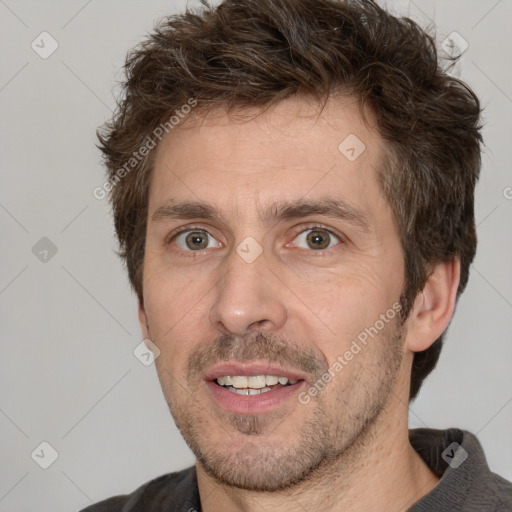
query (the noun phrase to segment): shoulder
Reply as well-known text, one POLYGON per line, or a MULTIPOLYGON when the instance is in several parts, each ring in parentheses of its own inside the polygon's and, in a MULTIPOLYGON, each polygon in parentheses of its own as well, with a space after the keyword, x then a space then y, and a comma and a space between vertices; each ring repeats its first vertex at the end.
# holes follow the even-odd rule
POLYGON ((80 512, 150 512, 163 510, 176 511, 187 511, 194 508, 199 509, 199 499, 195 467, 191 467, 184 470, 163 475, 145 483, 130 494, 115 496, 85 508, 80 512))
POLYGON ((512 483, 491 471, 489 467, 481 445, 476 436, 465 430, 452 428, 444 430, 424 429, 415 429, 410 431, 410 443, 430 468, 440 479, 434 489, 413 506, 409 511, 420 512, 434 510, 440 512, 460 510, 469 511, 511 512, 512 508, 512 483))
POLYGON ((498 501, 499 499, 499 505, 495 512, 510 512, 512 509, 512 483, 500 476, 494 473, 491 473, 492 477, 493 487, 495 490, 498 501))

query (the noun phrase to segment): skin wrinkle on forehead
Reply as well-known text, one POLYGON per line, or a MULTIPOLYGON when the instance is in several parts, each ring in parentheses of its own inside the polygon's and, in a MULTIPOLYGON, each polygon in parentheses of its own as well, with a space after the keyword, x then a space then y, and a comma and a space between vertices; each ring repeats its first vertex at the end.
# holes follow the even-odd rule
MULTIPOLYGON (((343 220, 366 233, 372 232, 369 222, 364 213, 346 201, 339 199, 322 198, 314 200, 308 200, 300 199, 294 202, 283 202, 272 204, 263 211, 258 211, 258 215, 261 221, 266 227, 278 221, 295 219, 312 215, 323 215, 330 218, 343 220)), ((167 200, 157 208, 151 216, 151 222, 163 222, 175 219, 188 219, 199 218, 217 220, 222 219, 221 213, 212 205, 208 203, 195 201, 189 201, 175 202, 172 198, 167 200)))

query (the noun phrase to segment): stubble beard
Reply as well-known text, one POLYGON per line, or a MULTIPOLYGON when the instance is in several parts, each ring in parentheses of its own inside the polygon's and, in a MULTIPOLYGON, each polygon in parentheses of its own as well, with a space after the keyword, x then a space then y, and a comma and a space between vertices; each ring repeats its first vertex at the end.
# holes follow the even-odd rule
MULTIPOLYGON (((388 403, 401 366, 402 356, 402 341, 405 328, 397 322, 388 325, 381 339, 373 340, 369 343, 378 343, 380 348, 367 346, 362 350, 374 350, 378 363, 365 368, 366 359, 355 357, 349 364, 355 365, 349 379, 342 383, 343 375, 335 377, 329 385, 336 385, 336 379, 340 379, 340 386, 335 392, 339 409, 333 411, 333 405, 323 400, 322 390, 311 402, 312 411, 297 429, 294 440, 271 437, 282 421, 293 422, 292 415, 247 415, 227 414, 221 419, 208 414, 194 399, 193 393, 180 405, 168 399, 169 409, 183 437, 206 473, 222 485, 256 492, 274 492, 286 490, 302 484, 310 485, 338 475, 345 467, 350 471, 375 437, 380 418, 388 403), (244 436, 244 441, 238 449, 234 450, 230 441, 235 430, 237 437, 244 436), (214 436, 218 441, 212 440, 211 431, 215 429, 214 436)), ((170 388, 164 396, 172 397, 174 392, 170 388)))

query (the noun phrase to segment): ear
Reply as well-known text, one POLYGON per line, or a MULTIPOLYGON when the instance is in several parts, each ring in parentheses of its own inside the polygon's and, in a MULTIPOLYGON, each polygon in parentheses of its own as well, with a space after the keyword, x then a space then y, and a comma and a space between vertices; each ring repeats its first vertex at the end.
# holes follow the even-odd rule
POLYGON ((139 322, 141 330, 143 337, 143 339, 147 339, 151 340, 151 338, 147 317, 143 303, 143 302, 139 301, 138 310, 138 314, 139 322))
POLYGON ((447 327, 452 317, 455 307, 456 297, 460 276, 460 261, 458 257, 454 260, 437 264, 431 272, 421 293, 417 295, 413 308, 408 319, 408 333, 405 347, 414 352, 424 351, 431 346, 447 327))

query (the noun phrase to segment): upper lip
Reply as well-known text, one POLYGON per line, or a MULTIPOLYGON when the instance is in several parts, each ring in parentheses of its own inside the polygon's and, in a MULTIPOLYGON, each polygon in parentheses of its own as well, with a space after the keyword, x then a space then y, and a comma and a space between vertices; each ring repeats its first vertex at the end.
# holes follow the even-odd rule
POLYGON ((223 361, 208 368, 204 374, 203 378, 207 381, 213 381, 219 377, 228 375, 231 376, 246 376, 271 375, 281 377, 286 377, 290 380, 305 380, 305 376, 301 373, 295 370, 290 370, 272 363, 257 363, 251 362, 227 361, 223 361))

